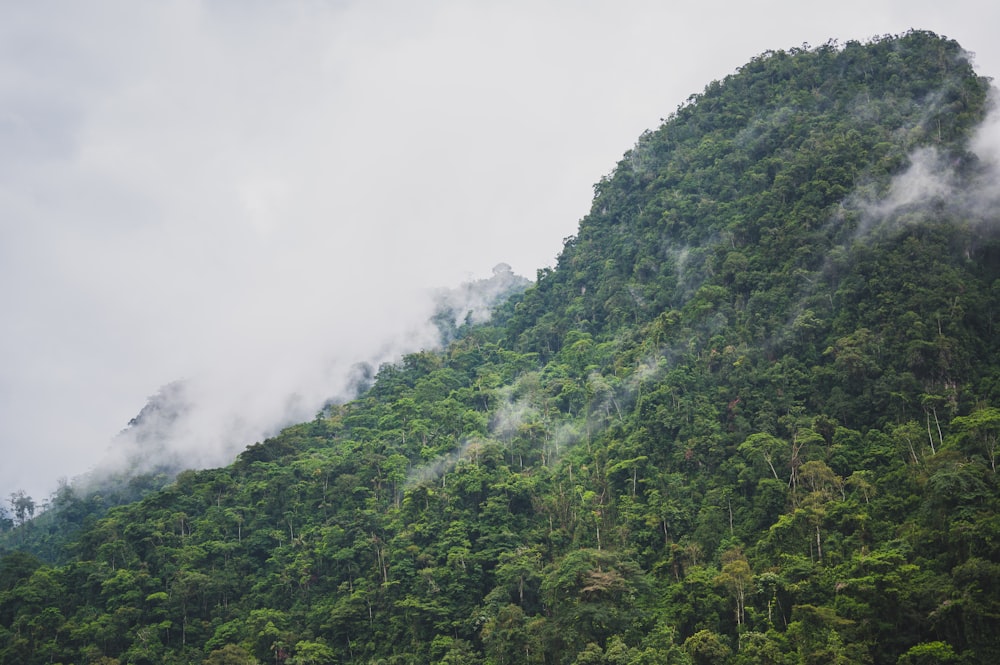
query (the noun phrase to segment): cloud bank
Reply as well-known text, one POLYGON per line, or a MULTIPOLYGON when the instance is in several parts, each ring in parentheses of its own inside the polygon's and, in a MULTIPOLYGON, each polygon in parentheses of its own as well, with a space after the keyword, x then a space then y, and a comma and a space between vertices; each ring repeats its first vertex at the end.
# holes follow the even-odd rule
POLYGON ((152 4, 101 0, 83 5, 41 1, 0 7, 0 365, 0 497, 22 487, 37 498, 98 462, 117 434, 158 388, 183 378, 197 407, 179 449, 194 464, 222 462, 230 447, 250 444, 278 423, 306 417, 345 386, 345 373, 359 360, 382 359, 422 345, 435 289, 483 276, 500 261, 527 275, 548 265, 589 207, 592 183, 608 172, 635 138, 712 79, 721 78, 763 50, 928 27, 975 49, 985 74, 1000 69, 991 34, 1000 10, 971 3, 849 2, 824 13, 788 1, 677 9, 653 0, 572 3, 551 1, 484 5, 438 0, 426 3, 293 1, 279 3, 173 0, 152 4))
POLYGON ((937 210, 959 216, 972 223, 997 225, 996 212, 1000 203, 1000 91, 994 88, 991 92, 990 107, 987 117, 974 133, 968 146, 969 155, 948 155, 933 146, 921 147, 909 154, 907 168, 893 178, 884 196, 876 201, 848 202, 860 208, 864 218, 858 233, 863 235, 884 226, 899 223, 898 217, 912 211, 937 210))

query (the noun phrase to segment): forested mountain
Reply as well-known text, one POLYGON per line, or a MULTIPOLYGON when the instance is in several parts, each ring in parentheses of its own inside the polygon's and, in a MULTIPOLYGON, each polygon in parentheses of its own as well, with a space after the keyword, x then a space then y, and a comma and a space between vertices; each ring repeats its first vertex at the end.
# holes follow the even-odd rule
MULTIPOLYGON (((362 396, 246 449, 228 468, 181 473, 173 484, 90 522, 55 563, 13 551, 0 560, 0 663, 476 663, 489 664, 1000 663, 1000 528, 996 458, 1000 436, 1000 359, 994 321, 1000 313, 1000 204, 991 194, 995 164, 973 151, 973 134, 988 112, 989 82, 975 74, 960 45, 925 31, 903 36, 766 53, 695 97, 646 135, 596 187, 593 207, 557 260, 527 291, 504 302, 487 324, 470 321, 450 331, 451 344, 383 366, 362 396)), ((64 509, 87 513, 83 500, 63 496, 64 509)))

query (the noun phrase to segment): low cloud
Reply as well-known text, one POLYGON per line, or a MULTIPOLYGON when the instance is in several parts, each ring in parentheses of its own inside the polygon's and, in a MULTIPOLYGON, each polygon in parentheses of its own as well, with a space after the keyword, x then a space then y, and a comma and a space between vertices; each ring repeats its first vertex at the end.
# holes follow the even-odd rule
POLYGON ((547 266, 590 205, 591 185, 611 169, 628 145, 693 93, 767 49, 898 32, 917 22, 977 48, 986 73, 1000 69, 991 28, 1000 9, 852 3, 820 21, 795 5, 764 14, 751 5, 728 8, 722 18, 711 4, 679 8, 650 0, 574 5, 518 1, 489 7, 439 0, 427 2, 250 3, 180 0, 152 4, 104 2, 55 6, 44 1, 6 4, 0 10, 0 289, 2 374, 0 378, 0 497, 21 487, 37 497, 98 462, 113 437, 159 387, 183 378, 193 401, 185 458, 242 446, 295 413, 310 417, 315 404, 335 394, 352 366, 420 346, 434 288, 467 282, 502 260, 524 275, 547 266), (211 423, 201 399, 218 405, 219 419, 211 423))
POLYGON ((943 152, 935 146, 924 146, 910 153, 906 169, 893 178, 885 195, 877 201, 848 204, 860 208, 863 219, 857 235, 862 236, 874 230, 905 222, 907 213, 931 210, 957 215, 973 223, 996 223, 998 205, 1000 205, 1000 92, 993 88, 990 94, 989 113, 974 133, 968 145, 969 155, 959 155, 943 152))
POLYGON ((245 358, 245 363, 217 365, 195 376, 171 382, 154 394, 111 444, 106 454, 96 465, 92 477, 100 478, 108 473, 138 473, 161 472, 171 475, 185 468, 203 468, 227 464, 250 443, 272 436, 291 424, 311 420, 325 405, 351 400, 368 381, 357 376, 357 367, 377 368, 418 350, 440 348, 463 323, 486 323, 494 307, 511 294, 525 289, 529 281, 514 274, 507 264, 498 264, 489 278, 467 282, 455 288, 428 291, 423 299, 423 319, 416 323, 407 316, 400 320, 401 329, 374 337, 363 361, 348 364, 353 355, 337 358, 334 349, 312 356, 278 355, 276 363, 260 358, 245 358))

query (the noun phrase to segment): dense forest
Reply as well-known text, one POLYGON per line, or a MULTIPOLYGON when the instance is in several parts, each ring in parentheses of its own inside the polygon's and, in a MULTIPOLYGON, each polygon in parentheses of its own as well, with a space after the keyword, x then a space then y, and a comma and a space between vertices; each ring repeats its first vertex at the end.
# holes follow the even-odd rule
POLYGON ((1000 525, 996 466, 1000 431, 1000 204, 989 195, 995 165, 972 150, 973 134, 990 109, 990 86, 957 43, 925 31, 898 36, 765 53, 681 105, 657 130, 647 132, 596 187, 593 205, 551 269, 540 270, 533 285, 499 305, 487 323, 470 321, 449 331, 450 343, 382 367, 359 395, 242 452, 227 468, 181 472, 168 486, 108 510, 108 498, 63 486, 43 516, 17 519, 0 562, 0 664, 285 663, 643 665, 647 664, 1000 663, 1000 525))

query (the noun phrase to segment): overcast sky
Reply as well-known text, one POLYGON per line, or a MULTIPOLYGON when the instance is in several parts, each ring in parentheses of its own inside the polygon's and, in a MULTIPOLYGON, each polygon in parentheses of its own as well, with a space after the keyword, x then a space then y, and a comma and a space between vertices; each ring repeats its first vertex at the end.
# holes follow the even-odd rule
POLYGON ((654 128, 691 95, 763 51, 926 28, 956 39, 975 54, 979 73, 1000 76, 1000 8, 972 0, 829 2, 510 1, 263 1, 53 2, 0 2, 0 498, 19 488, 43 500, 61 477, 73 478, 106 455, 113 438, 161 386, 179 378, 191 380, 202 404, 181 445, 193 464, 220 464, 283 421, 312 417, 323 400, 341 390, 345 370, 357 360, 384 359, 429 343, 418 324, 428 313, 430 290, 488 276, 501 261, 528 278, 550 264, 589 207, 594 185, 646 129, 654 128))

